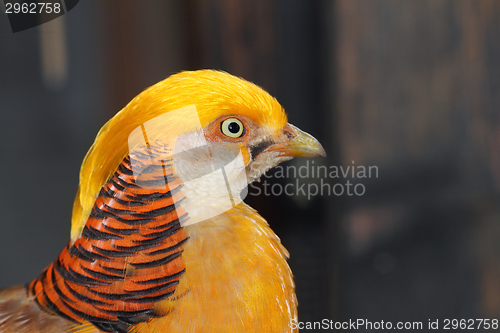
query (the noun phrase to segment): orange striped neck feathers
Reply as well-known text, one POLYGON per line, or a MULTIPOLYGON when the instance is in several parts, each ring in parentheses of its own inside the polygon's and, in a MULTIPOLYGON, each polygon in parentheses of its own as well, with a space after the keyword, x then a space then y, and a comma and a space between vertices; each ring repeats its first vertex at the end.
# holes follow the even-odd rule
POLYGON ((111 332, 126 332, 130 326, 154 316, 154 304, 173 294, 180 278, 186 270, 181 255, 187 237, 181 225, 188 216, 179 204, 184 198, 180 190, 183 184, 172 173, 172 160, 157 159, 156 156, 165 156, 167 148, 161 143, 147 149, 139 149, 124 159, 116 171, 99 193, 81 236, 64 249, 57 260, 29 285, 29 292, 43 308, 77 323, 89 321, 102 331, 111 332), (143 166, 140 179, 134 177, 132 165, 143 166))

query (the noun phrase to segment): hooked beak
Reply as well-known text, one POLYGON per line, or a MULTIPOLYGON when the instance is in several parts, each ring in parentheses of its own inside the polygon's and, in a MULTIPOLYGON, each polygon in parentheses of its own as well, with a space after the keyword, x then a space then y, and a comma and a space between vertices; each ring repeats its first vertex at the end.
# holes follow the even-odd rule
POLYGON ((326 157, 326 153, 324 149, 317 139, 316 139, 311 135, 299 129, 293 125, 287 124, 284 130, 287 135, 290 139, 282 143, 277 144, 268 148, 267 151, 275 151, 280 153, 279 156, 292 157, 317 157, 319 156, 326 157))

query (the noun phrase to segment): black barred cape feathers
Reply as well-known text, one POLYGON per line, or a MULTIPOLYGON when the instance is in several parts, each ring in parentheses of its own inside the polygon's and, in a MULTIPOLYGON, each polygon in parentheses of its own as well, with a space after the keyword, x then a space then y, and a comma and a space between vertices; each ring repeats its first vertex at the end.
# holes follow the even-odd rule
POLYGON ((29 293, 48 312, 55 313, 76 323, 81 323, 87 320, 104 332, 127 332, 129 327, 155 316, 154 309, 155 303, 172 295, 185 268, 181 255, 182 245, 188 240, 180 223, 188 216, 179 204, 182 200, 181 182, 172 175, 172 160, 162 160, 157 157, 172 154, 160 142, 153 147, 145 147, 127 156, 99 193, 81 236, 63 250, 57 260, 29 285, 29 293), (145 166, 138 181, 134 176, 132 165, 145 166))

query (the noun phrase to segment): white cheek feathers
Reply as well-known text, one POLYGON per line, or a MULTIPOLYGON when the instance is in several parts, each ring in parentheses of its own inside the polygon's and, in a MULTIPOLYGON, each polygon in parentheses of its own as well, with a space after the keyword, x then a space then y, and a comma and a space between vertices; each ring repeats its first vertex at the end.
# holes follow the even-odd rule
POLYGON ((174 163, 176 175, 183 182, 182 192, 186 198, 180 204, 188 214, 189 218, 183 224, 184 226, 204 221, 231 209, 242 201, 240 194, 247 185, 247 179, 243 157, 237 145, 233 145, 238 149, 228 149, 226 144, 223 148, 220 144, 208 142, 201 131, 182 134, 178 139, 174 151, 174 163))

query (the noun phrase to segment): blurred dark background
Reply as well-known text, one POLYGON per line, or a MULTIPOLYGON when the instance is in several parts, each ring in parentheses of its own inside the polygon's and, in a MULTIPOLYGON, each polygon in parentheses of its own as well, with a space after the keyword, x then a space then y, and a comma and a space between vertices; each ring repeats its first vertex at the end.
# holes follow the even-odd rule
MULTIPOLYGON (((274 95, 287 110, 290 122, 315 135, 324 145, 329 158, 315 161, 320 166, 377 166, 379 177, 349 179, 365 186, 364 196, 326 195, 307 198, 280 196, 249 196, 247 201, 267 219, 291 254, 290 263, 296 279, 300 321, 366 319, 373 321, 422 321, 426 332, 428 319, 500 318, 500 0, 432 0, 410 1, 386 0, 289 1, 178 0, 112 1, 82 0, 70 13, 39 27, 13 34, 3 9, 0 20, 0 287, 29 282, 58 255, 69 239, 72 202, 77 189, 79 166, 101 125, 143 89, 182 69, 218 68, 253 81, 274 95)), ((328 179, 329 184, 345 183, 345 179, 328 179)), ((271 182, 294 181, 274 178, 271 182)), ((297 167, 305 161, 293 161, 297 167)))

